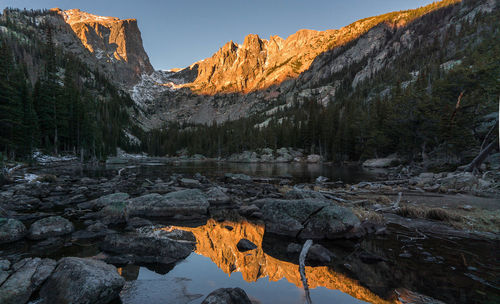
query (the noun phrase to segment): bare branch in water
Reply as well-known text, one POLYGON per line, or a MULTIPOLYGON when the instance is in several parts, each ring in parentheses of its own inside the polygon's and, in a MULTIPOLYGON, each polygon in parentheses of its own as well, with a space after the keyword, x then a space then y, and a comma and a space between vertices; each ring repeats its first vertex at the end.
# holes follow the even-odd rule
POLYGON ((312 304, 312 300, 311 299, 306 276, 305 271, 305 260, 308 252, 313 243, 313 241, 311 240, 307 240, 304 244, 299 257, 299 270, 304 289, 305 293, 306 301, 307 304, 312 304))

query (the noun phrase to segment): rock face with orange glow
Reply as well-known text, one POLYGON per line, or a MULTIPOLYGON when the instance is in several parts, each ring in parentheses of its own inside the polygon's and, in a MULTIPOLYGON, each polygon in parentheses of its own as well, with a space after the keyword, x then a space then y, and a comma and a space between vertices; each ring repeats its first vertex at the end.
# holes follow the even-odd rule
POLYGON ((74 33, 89 52, 94 55, 97 60, 109 70, 109 74, 114 76, 120 82, 126 84, 133 84, 137 82, 143 74, 149 74, 153 72, 153 68, 143 47, 141 35, 136 19, 126 19, 122 20, 114 17, 104 17, 91 14, 75 9, 68 10, 52 9, 51 11, 60 15, 71 28, 74 33))
MULTIPOLYGON (((241 222, 217 222, 211 218, 206 225, 194 228, 186 227, 168 227, 192 232, 196 239, 196 253, 208 257, 221 269, 229 275, 234 272, 240 272, 246 282, 254 282, 261 278, 267 277, 272 281, 277 281, 283 278, 299 287, 302 286, 298 265, 277 259, 265 253, 262 248, 262 243, 265 229, 263 225, 253 224, 245 221, 241 222), (242 239, 247 239, 257 245, 256 249, 244 252, 238 251, 237 244, 242 239), (232 231, 226 227, 231 225, 232 231)), ((335 271, 327 266, 315 267, 306 266, 306 274, 310 288, 323 287, 330 289, 337 289, 354 297, 370 303, 400 303, 392 301, 385 300, 359 284, 359 282, 335 271)))
MULTIPOLYGON (((228 42, 212 56, 195 63, 188 68, 166 75, 164 82, 160 78, 144 79, 131 91, 136 104, 143 106, 147 114, 140 118, 145 129, 154 129, 166 122, 179 122, 193 124, 212 124, 253 116, 262 116, 261 121, 254 126, 261 128, 274 119, 278 121, 289 120, 288 108, 314 101, 324 106, 336 102, 340 91, 356 90, 360 85, 382 71, 389 71, 397 61, 420 45, 429 45, 439 40, 444 43, 442 34, 453 24, 460 24, 476 11, 491 12, 495 6, 491 1, 479 1, 443 0, 417 9, 395 12, 364 19, 340 29, 323 31, 301 30, 285 39, 275 36, 265 39, 253 34, 246 37, 242 43, 228 42), (188 74, 190 77, 181 77, 181 73, 188 74)), ((379 95, 382 89, 374 89, 379 95)))
MULTIPOLYGON (((271 36, 268 40, 262 39, 257 35, 252 34, 245 37, 243 44, 239 45, 230 40, 211 57, 196 63, 198 67, 198 78, 188 86, 196 92, 203 94, 228 93, 238 92, 243 93, 264 89, 275 84, 279 84, 287 79, 298 77, 301 73, 309 69, 316 57, 326 51, 340 47, 358 38, 381 23, 390 28, 402 27, 427 12, 458 2, 460 0, 449 0, 430 5, 425 9, 397 12, 363 19, 337 30, 316 31, 312 30, 300 30, 285 39, 278 36, 271 36)), ((367 46, 365 52, 370 53, 374 48, 367 46)))

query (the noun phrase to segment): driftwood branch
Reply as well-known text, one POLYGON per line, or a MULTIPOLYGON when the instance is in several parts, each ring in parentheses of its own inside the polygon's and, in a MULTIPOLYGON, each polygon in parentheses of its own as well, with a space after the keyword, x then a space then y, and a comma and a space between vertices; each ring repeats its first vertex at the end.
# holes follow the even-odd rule
POLYGON ((313 243, 313 241, 311 240, 307 240, 304 244, 299 257, 299 271, 303 285, 305 293, 306 303, 308 304, 312 304, 312 300, 311 299, 305 271, 305 260, 308 252, 313 243))

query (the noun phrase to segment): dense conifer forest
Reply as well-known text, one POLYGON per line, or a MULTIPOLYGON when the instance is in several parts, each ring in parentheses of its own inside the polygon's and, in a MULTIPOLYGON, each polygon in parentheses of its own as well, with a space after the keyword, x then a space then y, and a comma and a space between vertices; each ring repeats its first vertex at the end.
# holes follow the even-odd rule
MULTIPOLYGON (((12 22, 7 18, 1 22, 0 41, 0 151, 6 159, 30 159, 34 150, 41 150, 47 153, 70 153, 80 156, 84 159, 101 159, 110 154, 116 154, 116 146, 128 146, 124 131, 130 124, 128 109, 134 104, 128 94, 119 90, 97 71, 92 71, 78 58, 56 47, 53 42, 51 28, 43 24, 36 25, 43 30, 43 37, 25 26, 12 22)), ((49 12, 37 11, 22 12, 28 16, 34 16, 49 12)))

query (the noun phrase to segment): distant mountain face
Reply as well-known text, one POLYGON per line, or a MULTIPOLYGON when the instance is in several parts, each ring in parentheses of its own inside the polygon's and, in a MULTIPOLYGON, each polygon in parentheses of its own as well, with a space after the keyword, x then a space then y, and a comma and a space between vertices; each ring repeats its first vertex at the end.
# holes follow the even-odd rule
POLYGON ((115 64, 122 65, 121 69, 124 74, 121 80, 125 83, 133 83, 139 79, 142 74, 149 74, 153 72, 153 68, 144 49, 141 36, 136 19, 127 19, 123 20, 113 17, 104 17, 91 14, 75 9, 68 10, 52 9, 51 11, 55 12, 63 17, 64 21, 68 24, 86 49, 90 52, 100 61, 104 64, 115 64))
MULTIPOLYGON (((471 22, 481 13, 487 14, 499 8, 496 0, 444 0, 418 9, 391 13, 358 21, 339 30, 318 31, 302 30, 284 40, 276 36, 264 41, 256 35, 248 35, 242 45, 229 42, 211 57, 198 62, 183 70, 169 73, 155 72, 153 77, 144 77, 132 91, 132 97, 144 110, 145 115, 138 118, 146 129, 155 128, 169 122, 208 124, 247 117, 255 114, 264 116, 263 121, 275 117, 276 113, 312 99, 324 105, 335 102, 339 89, 355 91, 358 86, 380 72, 397 68, 392 65, 400 58, 436 43, 442 45, 442 64, 450 60, 455 60, 460 51, 452 42, 444 42, 449 28, 456 28, 456 32, 461 33, 461 23, 471 22)), ((465 41, 481 41, 476 33, 464 33, 465 41)), ((389 82, 374 95, 391 89, 389 82)), ((406 74, 411 75, 419 67, 415 67, 406 74)))
POLYGON ((22 11, 6 9, 1 17, 17 24, 39 32, 39 37, 47 38, 48 33, 41 31, 37 25, 46 24, 50 26, 53 42, 67 51, 76 54, 89 66, 104 73, 112 81, 125 87, 131 87, 137 83, 143 74, 151 74, 154 70, 143 47, 141 35, 136 19, 127 19, 123 20, 113 17, 105 17, 94 15, 74 9, 64 11, 57 8, 33 15, 22 11))
POLYGON ((359 37, 378 25, 383 24, 393 28, 403 27, 408 23, 429 12, 461 1, 459 0, 448 0, 435 3, 420 9, 396 12, 360 20, 339 30, 316 31, 312 30, 301 30, 285 39, 278 36, 271 36, 269 40, 261 39, 258 35, 252 34, 245 37, 243 44, 239 45, 232 41, 227 43, 211 57, 195 63, 198 67, 198 76, 193 82, 186 85, 195 92, 201 94, 232 93, 246 93, 267 88, 273 85, 279 84, 288 79, 295 78, 308 69, 318 55, 332 49, 342 46, 359 37))
MULTIPOLYGON (((324 105, 335 101, 338 88, 347 85, 354 88, 380 71, 391 67, 395 60, 410 50, 442 40, 450 25, 457 26, 465 20, 473 20, 478 13, 488 13, 497 8, 497 0, 443 0, 418 9, 390 13, 361 20, 338 30, 315 31, 311 30, 301 30, 285 39, 273 35, 267 40, 253 34, 247 36, 241 45, 229 41, 212 56, 179 71, 162 72, 153 70, 142 44, 141 34, 135 19, 121 20, 117 18, 96 16, 76 9, 66 11, 55 9, 34 17, 6 10, 2 18, 18 19, 18 23, 30 24, 43 22, 51 24, 54 42, 68 51, 76 54, 91 67, 102 72, 111 80, 129 89, 131 96, 142 111, 136 117, 144 129, 160 128, 166 122, 208 123, 234 120, 256 114, 272 115, 277 112, 312 99, 324 105)), ((454 45, 442 46, 448 61, 460 50, 454 50, 454 45)))

